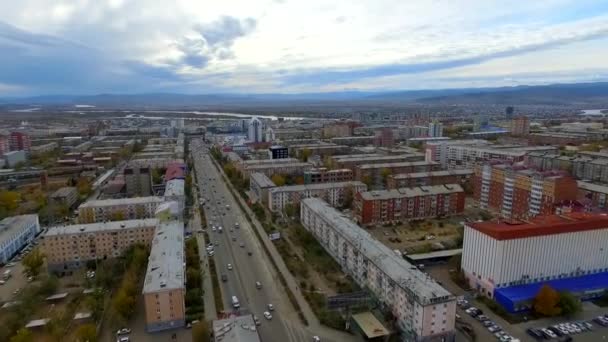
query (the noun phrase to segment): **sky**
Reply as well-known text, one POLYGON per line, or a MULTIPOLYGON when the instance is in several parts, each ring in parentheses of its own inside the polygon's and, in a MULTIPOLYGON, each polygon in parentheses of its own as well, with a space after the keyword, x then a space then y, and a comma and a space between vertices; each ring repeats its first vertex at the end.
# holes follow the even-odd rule
POLYGON ((352 91, 384 91, 533 85, 557 83, 608 81, 608 0, 333 0, 47 0, 0 1, 0 97, 63 94, 135 93, 168 92, 195 94, 214 93, 310 93, 352 91))

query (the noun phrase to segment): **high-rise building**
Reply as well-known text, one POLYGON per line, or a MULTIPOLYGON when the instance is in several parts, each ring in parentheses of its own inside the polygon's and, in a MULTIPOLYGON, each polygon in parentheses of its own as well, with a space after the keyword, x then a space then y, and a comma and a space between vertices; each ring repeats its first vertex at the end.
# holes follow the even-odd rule
POLYGON ((10 151, 10 147, 9 138, 6 136, 0 135, 0 156, 10 151))
POLYGON ((510 106, 507 106, 505 109, 505 119, 510 120, 513 116, 514 111, 514 107, 510 106))
POLYGON ((487 164, 475 168, 475 173, 473 177, 474 197, 479 202, 481 209, 491 209, 497 211, 505 218, 524 219, 538 215, 554 214, 557 208, 566 201, 573 201, 577 199, 578 187, 576 180, 564 172, 560 171, 551 171, 541 172, 523 167, 506 164, 493 165, 487 164))
POLYGON ((381 147, 393 147, 395 142, 394 141, 394 137, 393 130, 390 128, 382 128, 382 129, 376 132, 375 141, 375 145, 381 147))
POLYGON ((263 123, 257 117, 253 117, 249 122, 248 127, 248 140, 255 143, 262 142, 264 137, 263 134, 264 130, 263 129, 263 123))
POLYGON ((429 137, 442 137, 443 135, 443 128, 442 123, 437 120, 433 120, 429 125, 429 137))
POLYGON ((268 127, 265 132, 265 141, 268 142, 272 142, 276 139, 275 136, 274 130, 272 127, 268 127))
POLYGON ((31 148, 31 142, 29 134, 23 132, 15 131, 10 133, 10 151, 17 151, 21 150, 29 152, 31 148))
POLYGON ((520 116, 520 117, 513 118, 511 121, 511 135, 515 136, 519 136, 528 135, 530 132, 530 123, 528 117, 524 116, 520 116))

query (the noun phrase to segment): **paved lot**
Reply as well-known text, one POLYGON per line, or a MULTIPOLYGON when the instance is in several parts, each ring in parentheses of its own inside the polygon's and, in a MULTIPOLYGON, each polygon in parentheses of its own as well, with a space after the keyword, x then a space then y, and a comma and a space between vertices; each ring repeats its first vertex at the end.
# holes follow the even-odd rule
POLYGON ((5 285, 0 286, 0 302, 10 301, 16 296, 12 293, 17 289, 22 289, 28 284, 26 280, 27 280, 23 272, 24 269, 22 264, 19 262, 13 267, 9 267, 5 266, 0 269, 0 278, 5 271, 6 270, 11 270, 12 275, 10 279, 6 281, 5 285))

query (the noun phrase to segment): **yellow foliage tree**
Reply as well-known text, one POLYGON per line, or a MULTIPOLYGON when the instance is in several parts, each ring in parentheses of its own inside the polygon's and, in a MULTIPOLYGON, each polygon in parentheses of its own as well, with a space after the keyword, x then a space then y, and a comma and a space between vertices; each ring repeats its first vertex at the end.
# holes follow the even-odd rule
POLYGON ((559 305, 560 300, 560 296, 558 292, 546 284, 541 287, 534 300, 534 310, 539 314, 546 316, 555 316, 561 314, 561 309, 559 305))
POLYGON ((286 182, 285 177, 281 176, 283 175, 276 174, 272 176, 271 179, 276 186, 281 186, 285 185, 286 182))

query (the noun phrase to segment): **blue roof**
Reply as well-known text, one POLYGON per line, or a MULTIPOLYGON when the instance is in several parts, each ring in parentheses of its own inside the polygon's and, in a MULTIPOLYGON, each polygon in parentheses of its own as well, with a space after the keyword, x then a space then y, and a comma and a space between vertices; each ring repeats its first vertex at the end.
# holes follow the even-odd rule
POLYGON ((495 289, 494 294, 496 300, 508 309, 512 309, 515 304, 533 299, 537 294, 542 286, 546 284, 559 292, 566 291, 579 295, 588 291, 608 289, 608 272, 599 273, 575 277, 558 279, 530 284, 519 285, 495 289))

